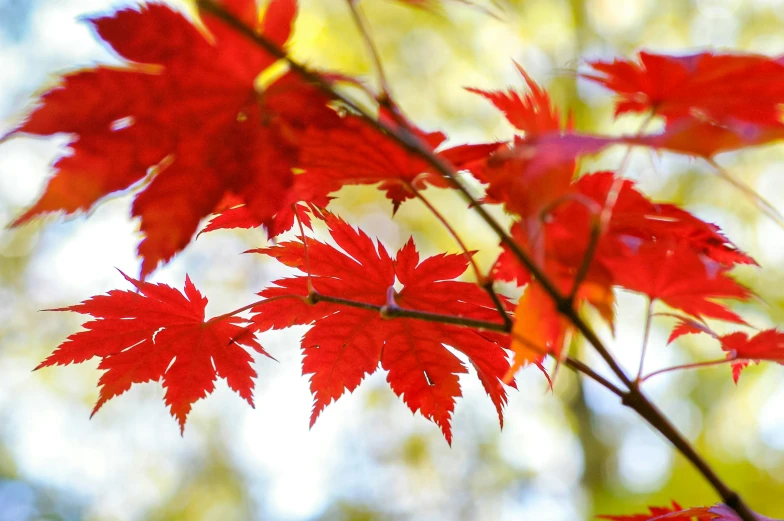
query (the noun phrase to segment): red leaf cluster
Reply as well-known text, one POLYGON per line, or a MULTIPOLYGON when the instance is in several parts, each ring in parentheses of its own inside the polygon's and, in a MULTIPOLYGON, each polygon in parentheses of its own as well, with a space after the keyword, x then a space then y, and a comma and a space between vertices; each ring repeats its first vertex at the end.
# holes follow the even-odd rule
MULTIPOLYGON (((561 127, 559 112, 552 104, 547 93, 520 69, 530 94, 479 92, 490 100, 524 136, 516 138, 509 148, 492 153, 477 171, 488 184, 487 192, 492 199, 501 202, 519 221, 511 228, 514 239, 538 264, 563 295, 574 295, 577 303, 589 301, 610 324, 613 317, 613 287, 619 287, 645 294, 652 300, 659 300, 698 319, 713 318, 742 323, 742 319, 719 301, 726 299, 746 300, 752 294, 729 276, 728 271, 737 264, 755 264, 754 260, 733 246, 716 227, 671 204, 652 202, 635 188, 633 183, 608 172, 585 175, 574 181, 578 158, 624 140, 575 135, 561 127)), ((513 346, 516 356, 515 367, 541 358, 543 351, 559 354, 569 326, 556 309, 551 297, 533 281, 526 290, 517 307, 513 346)), ((516 282, 520 285, 531 283, 530 275, 507 249, 495 263, 494 272, 498 279, 516 282)))
MULTIPOLYGON (((406 311, 496 324, 510 301, 492 298, 477 285, 461 280, 471 255, 436 255, 422 259, 412 240, 392 256, 380 243, 324 210, 331 195, 345 185, 374 184, 392 202, 394 211, 427 187, 453 188, 441 165, 470 172, 486 186, 482 204, 502 204, 513 220, 509 234, 562 295, 593 306, 612 325, 616 288, 637 292, 679 311, 683 318, 670 337, 704 331, 717 337, 738 375, 750 360, 784 361, 782 332, 712 334, 707 319, 745 324, 725 301, 749 299, 751 292, 732 278, 729 271, 738 264, 756 264, 711 224, 674 205, 650 200, 630 181, 611 171, 580 176, 580 159, 614 145, 640 146, 711 158, 717 153, 783 138, 784 61, 763 56, 703 52, 683 57, 641 52, 637 60, 589 63, 588 78, 617 93, 616 115, 635 113, 664 118, 663 131, 613 137, 578 133, 544 90, 519 66, 525 92, 470 89, 500 110, 518 133, 511 142, 448 146, 446 133, 424 131, 405 119, 392 100, 380 95, 376 118, 340 110, 334 100, 292 70, 270 80, 276 57, 210 13, 201 13, 201 24, 158 2, 90 19, 99 36, 124 61, 121 67, 99 66, 66 74, 58 85, 43 94, 39 104, 15 132, 43 136, 66 133, 72 138, 41 198, 15 221, 16 226, 44 213, 87 211, 111 193, 135 190, 131 213, 140 219, 142 279, 187 246, 205 217, 218 214, 202 231, 264 226, 272 239, 291 228, 296 220, 310 229, 309 211, 326 220, 334 245, 306 238, 256 250, 306 274, 278 280, 260 293, 264 301, 210 321, 203 318, 206 301, 187 278, 184 292, 126 277, 140 292, 114 291, 65 309, 94 317, 44 361, 40 367, 101 357, 100 397, 96 408, 140 381, 163 380, 167 403, 182 427, 194 401, 211 392, 218 375, 251 404, 254 373, 248 349, 265 353, 253 336, 257 331, 311 325, 302 341, 303 373, 309 375, 314 401, 311 425, 326 406, 381 367, 387 371, 387 382, 410 409, 434 421, 451 441, 451 418, 460 389, 459 377, 471 363, 503 422, 506 388, 516 368, 550 353, 558 356, 571 330, 547 290, 505 249, 494 264, 493 278, 527 287, 517 304, 511 335, 391 314, 406 311), (252 307, 252 321, 231 317, 252 307), (507 361, 507 348, 516 352, 513 365, 507 361)), ((298 7, 296 0, 271 0, 261 20, 253 0, 222 0, 219 4, 266 42, 285 50, 298 7)), ((612 520, 712 518, 719 508, 682 510, 675 504, 643 515, 612 520)), ((318 75, 326 82, 338 78, 358 82, 332 73, 318 75)))

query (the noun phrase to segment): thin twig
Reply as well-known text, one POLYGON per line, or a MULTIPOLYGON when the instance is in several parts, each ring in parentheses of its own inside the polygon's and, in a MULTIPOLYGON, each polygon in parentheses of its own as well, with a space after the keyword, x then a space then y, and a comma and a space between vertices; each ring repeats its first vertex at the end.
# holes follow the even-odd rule
POLYGON ((412 318, 432 322, 462 326, 491 331, 502 332, 507 332, 506 325, 497 323, 444 314, 418 311, 402 308, 395 306, 379 306, 363 302, 326 295, 314 291, 310 293, 309 299, 314 303, 325 302, 349 306, 367 310, 378 311, 385 318, 412 318))
POLYGON ((651 329, 653 313, 653 299, 649 299, 646 308, 646 318, 643 333, 643 337, 639 367, 636 379, 637 383, 641 382, 642 374, 643 376, 645 358, 651 329))
POLYGON ((590 221, 590 226, 589 241, 581 263, 575 276, 571 290, 567 298, 572 301, 576 299, 580 286, 584 281, 588 274, 602 235, 602 229, 598 218, 593 214, 590 221))
POLYGON ((257 301, 223 314, 211 318, 206 321, 206 324, 217 322, 237 315, 252 308, 267 302, 271 302, 284 299, 303 299, 303 296, 291 294, 292 295, 281 295, 257 301))
POLYGON ((564 362, 567 366, 578 372, 582 373, 589 377, 610 391, 620 397, 624 396, 625 392, 602 376, 597 373, 585 364, 577 359, 567 356, 564 362))
POLYGON ((723 358, 715 360, 685 364, 669 367, 654 371, 639 379, 639 383, 641 384, 651 378, 651 377, 666 373, 681 370, 695 369, 719 365, 722 365, 733 362, 743 362, 747 361, 746 359, 730 358, 723 358))
POLYGON ((367 23, 356 4, 356 0, 346 0, 354 21, 360 33, 373 62, 381 91, 381 96, 378 100, 382 106, 386 106, 391 105, 392 98, 390 88, 382 64, 378 50, 374 44, 369 32, 367 23))
POLYGON ((744 183, 733 174, 719 164, 712 158, 706 158, 706 162, 715 169, 719 176, 736 188, 747 198, 754 203, 759 210, 770 218, 780 227, 784 230, 784 217, 772 204, 759 194, 752 188, 744 183))
POLYGON ((472 254, 468 249, 461 237, 437 208, 417 189, 410 183, 406 183, 407 186, 444 227, 457 243, 461 249, 463 254, 473 269, 478 285, 489 295, 500 315, 511 331, 512 321, 503 303, 494 288, 492 279, 485 277, 482 273, 472 254))

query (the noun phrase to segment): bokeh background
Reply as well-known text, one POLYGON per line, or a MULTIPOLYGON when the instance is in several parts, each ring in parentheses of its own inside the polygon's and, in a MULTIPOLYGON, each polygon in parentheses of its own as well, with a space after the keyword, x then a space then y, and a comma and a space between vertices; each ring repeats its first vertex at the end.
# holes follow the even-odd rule
MULTIPOLYGON (((88 216, 42 219, 24 227, 0 231, 0 521, 65 520, 126 521, 149 520, 241 521, 250 520, 572 520, 639 511, 675 499, 685 506, 711 505, 718 499, 686 461, 607 392, 560 369, 552 393, 536 368, 522 371, 507 408, 505 429, 500 431, 490 402, 472 376, 461 379, 466 397, 458 402, 451 449, 433 424, 411 413, 390 391, 381 371, 325 411, 312 431, 307 428, 311 402, 306 379, 300 375, 299 328, 263 335, 262 342, 279 362, 257 357, 257 408, 251 409, 222 383, 215 394, 196 404, 183 437, 162 403, 160 384, 138 385, 88 419, 96 398, 97 362, 31 373, 31 369, 80 324, 79 316, 38 310, 69 305, 110 289, 127 287, 115 268, 138 274, 137 224, 129 220, 129 195, 109 199, 88 216)), ((454 143, 511 137, 511 129, 485 101, 463 90, 465 86, 493 89, 523 86, 512 59, 548 88, 561 108, 573 111, 579 129, 613 132, 635 130, 640 122, 632 118, 613 122, 610 94, 576 77, 585 59, 629 55, 639 48, 675 52, 731 48, 774 55, 784 52, 784 0, 475 0, 475 7, 448 0, 428 12, 412 9, 392 0, 362 0, 395 95, 412 119, 425 128, 446 130, 454 143)), ((772 517, 784 517, 784 368, 773 364, 748 369, 736 388, 727 366, 661 376, 646 384, 647 392, 754 508, 772 517)), ((738 273, 761 297, 740 309, 755 326, 770 327, 784 321, 784 232, 699 161, 635 151, 626 173, 653 197, 679 203, 722 228, 763 266, 738 273)), ((0 0, 0 136, 24 115, 35 92, 57 81, 57 72, 116 60, 79 18, 128 3, 109 0, 0 0)), ((210 299, 208 314, 219 314, 250 302, 254 292, 284 272, 242 251, 266 243, 263 231, 213 233, 203 236, 152 278, 181 288, 186 271, 210 299)), ((302 0, 292 51, 301 61, 373 80, 373 69, 343 0, 302 0)), ((395 250, 413 233, 425 254, 457 248, 417 202, 407 202, 392 221, 390 205, 368 187, 343 190, 333 209, 395 250)), ((18 137, 0 145, 0 225, 6 225, 39 195, 65 139, 39 140, 18 137)), ((720 156, 720 162, 784 211, 783 147, 768 147, 720 156)), ((615 341, 605 327, 601 332, 627 367, 637 368, 645 309, 644 298, 620 293, 615 341)), ((716 345, 689 340, 666 346, 669 323, 656 321, 650 342, 648 370, 721 356, 716 345)), ((493 236, 455 195, 430 190, 429 194, 480 253, 486 267, 498 252, 493 236)), ((586 168, 617 168, 624 150, 611 150, 586 168)), ((602 367, 582 345, 572 351, 602 367)))

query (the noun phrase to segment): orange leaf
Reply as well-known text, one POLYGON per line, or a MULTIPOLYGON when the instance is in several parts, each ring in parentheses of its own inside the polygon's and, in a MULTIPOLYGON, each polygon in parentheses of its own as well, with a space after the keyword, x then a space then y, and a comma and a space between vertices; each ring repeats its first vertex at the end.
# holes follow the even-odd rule
POLYGON ((514 361, 505 378, 507 382, 519 368, 532 363, 539 362, 545 355, 552 353, 558 357, 570 324, 560 315, 555 306, 553 300, 539 284, 532 282, 528 286, 519 301, 515 313, 511 347, 514 353, 514 361))

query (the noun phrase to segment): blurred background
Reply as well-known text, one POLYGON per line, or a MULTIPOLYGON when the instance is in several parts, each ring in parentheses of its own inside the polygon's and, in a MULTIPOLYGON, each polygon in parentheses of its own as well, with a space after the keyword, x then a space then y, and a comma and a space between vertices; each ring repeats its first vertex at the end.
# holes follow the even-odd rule
MULTIPOLYGON (((306 379, 300 375, 299 328, 262 335, 262 343, 280 362, 257 357, 256 409, 251 409, 221 382, 217 393, 195 404, 183 437, 165 408, 159 383, 137 385, 88 419, 97 395, 97 362, 31 372, 67 335, 79 330, 80 316, 38 310, 69 305, 125 284, 115 268, 137 274, 137 223, 129 220, 129 195, 109 199, 87 217, 41 219, 22 228, 0 231, 0 521, 65 520, 221 520, 512 520, 563 521, 634 512, 674 499, 685 506, 711 505, 719 500, 689 464, 611 394, 560 369, 552 393, 537 369, 522 370, 506 411, 506 426, 500 432, 492 406, 471 374, 461 380, 465 397, 457 403, 451 449, 434 425, 411 413, 391 392, 381 371, 326 410, 312 430, 307 429, 311 402, 306 379)), ((393 0, 361 1, 396 97, 412 119, 427 130, 446 130, 453 144, 511 137, 511 129, 488 103, 462 88, 523 87, 512 59, 548 88, 563 111, 572 110, 580 130, 635 131, 640 122, 632 117, 613 122, 610 94, 576 77, 583 60, 628 55, 640 48, 674 52, 738 49, 773 55, 784 52, 784 0, 476 0, 473 7, 455 0, 431 1, 429 11, 411 9, 393 0)), ((735 387, 728 366, 664 375, 646 383, 647 392, 718 470, 762 514, 784 518, 784 370, 776 364, 749 368, 735 387)), ((679 203, 706 220, 718 223, 738 246, 754 255, 763 268, 738 271, 738 276, 761 296, 740 310, 755 326, 770 327, 784 322, 784 232, 701 163, 676 156, 635 152, 626 171, 653 198, 679 203)), ((126 4, 110 0, 0 0, 0 136, 24 115, 35 92, 58 81, 55 72, 117 61, 79 18, 126 4)), ((182 288, 186 271, 209 298, 209 316, 242 306, 283 270, 241 251, 266 244, 263 231, 205 234, 152 278, 182 288)), ((372 66, 342 0, 302 0, 292 51, 300 61, 373 80, 372 66)), ((333 209, 395 250, 413 233, 426 255, 457 247, 418 203, 410 200, 391 221, 391 206, 369 187, 343 190, 333 209)), ((39 196, 64 139, 41 140, 19 137, 0 145, 0 225, 6 225, 39 196)), ((784 210, 784 147, 771 146, 719 156, 719 162, 784 210)), ((625 366, 637 368, 645 310, 644 298, 619 293, 617 332, 601 331, 625 366)), ((648 370, 722 356, 717 345, 688 339, 667 347, 668 322, 654 323, 646 366, 648 370)), ((487 267, 498 253, 494 238, 454 195, 429 189, 429 195, 481 253, 480 261, 487 267)), ((611 150, 586 168, 617 168, 624 150, 611 150)), ((572 351, 605 371, 582 345, 572 351)))

